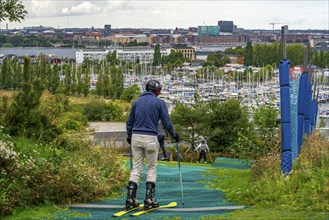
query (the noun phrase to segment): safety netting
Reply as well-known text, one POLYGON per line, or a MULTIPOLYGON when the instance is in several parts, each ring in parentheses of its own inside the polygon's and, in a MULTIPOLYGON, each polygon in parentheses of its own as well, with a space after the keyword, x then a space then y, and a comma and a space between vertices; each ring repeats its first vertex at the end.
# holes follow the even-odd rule
MULTIPOLYGON (((138 217, 132 217, 128 214, 121 217, 114 217, 118 219, 170 219, 174 218, 181 219, 200 219, 205 216, 216 216, 246 207, 233 203, 226 202, 224 193, 210 188, 206 184, 215 177, 209 174, 208 170, 217 168, 206 166, 194 166, 190 165, 184 166, 179 170, 177 162, 164 162, 158 164, 157 171, 158 174, 156 186, 156 197, 161 206, 173 202, 177 202, 177 206, 173 208, 156 210, 138 217), (179 171, 182 175, 183 189, 183 199, 182 196, 179 171), (184 206, 182 203, 184 198, 184 206)), ((117 198, 92 203, 71 205, 69 210, 64 211, 57 213, 58 219, 80 219, 84 220, 95 219, 107 219, 112 218, 112 215, 122 209, 124 205, 126 197, 126 188, 124 187, 121 192, 121 196, 117 198)), ((145 166, 144 168, 142 178, 138 187, 137 194, 137 198, 142 204, 145 197, 145 166)), ((231 168, 235 168, 236 164, 232 164, 231 168)))
POLYGON ((290 80, 290 84, 291 112, 291 138, 292 154, 292 158, 295 159, 298 157, 298 147, 297 138, 298 126, 297 122, 298 116, 298 96, 299 80, 290 80))

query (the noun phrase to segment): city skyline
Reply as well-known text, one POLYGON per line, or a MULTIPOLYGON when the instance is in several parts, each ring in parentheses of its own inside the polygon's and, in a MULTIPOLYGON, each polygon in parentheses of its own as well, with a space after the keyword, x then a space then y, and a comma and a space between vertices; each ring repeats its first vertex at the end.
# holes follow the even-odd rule
POLYGON ((177 27, 181 28, 196 27, 200 25, 217 25, 218 20, 226 20, 233 21, 238 28, 253 29, 272 29, 274 26, 269 23, 279 23, 274 25, 275 29, 280 29, 280 26, 287 24, 290 29, 314 29, 329 30, 329 1, 325 0, 305 1, 298 1, 294 0, 286 1, 281 0, 271 1, 247 1, 236 0, 232 1, 212 0, 191 0, 187 1, 183 0, 162 0, 158 1, 146 0, 125 1, 115 0, 103 0, 81 1, 72 0, 68 1, 60 0, 23 0, 23 3, 29 13, 21 23, 1 22, 1 29, 5 28, 7 23, 9 29, 26 27, 31 26, 51 26, 57 28, 88 27, 103 28, 105 24, 111 24, 113 28, 164 28, 173 29, 177 27))

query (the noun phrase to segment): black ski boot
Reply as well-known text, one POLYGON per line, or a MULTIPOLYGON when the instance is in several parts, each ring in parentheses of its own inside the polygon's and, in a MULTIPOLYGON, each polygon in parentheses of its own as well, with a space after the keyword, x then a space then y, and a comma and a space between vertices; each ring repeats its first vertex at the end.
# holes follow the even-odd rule
POLYGON ((130 181, 129 182, 127 188, 128 192, 127 193, 127 197, 125 209, 128 210, 139 206, 139 203, 137 199, 136 200, 137 183, 130 181))
POLYGON ((146 196, 144 202, 144 210, 147 210, 153 208, 159 207, 159 204, 155 198, 155 183, 153 182, 146 182, 146 196))

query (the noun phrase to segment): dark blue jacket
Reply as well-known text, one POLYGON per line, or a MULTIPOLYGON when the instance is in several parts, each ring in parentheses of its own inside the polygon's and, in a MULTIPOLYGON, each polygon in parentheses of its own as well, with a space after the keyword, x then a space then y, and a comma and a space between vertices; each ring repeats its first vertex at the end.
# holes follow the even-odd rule
POLYGON ((133 104, 129 117, 126 123, 126 126, 128 138, 131 138, 132 133, 141 134, 152 135, 157 136, 158 132, 158 124, 159 118, 162 122, 163 126, 169 133, 173 138, 174 134, 174 128, 169 116, 167 107, 164 101, 159 98, 152 92, 144 92, 133 104))

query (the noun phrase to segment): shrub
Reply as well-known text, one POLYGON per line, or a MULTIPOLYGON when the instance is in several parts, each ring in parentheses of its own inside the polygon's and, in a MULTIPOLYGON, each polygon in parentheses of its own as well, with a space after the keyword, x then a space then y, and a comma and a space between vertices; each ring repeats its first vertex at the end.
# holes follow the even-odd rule
POLYGON ((104 108, 104 120, 107 121, 121 121, 123 118, 123 109, 122 109, 117 105, 110 103, 106 103, 105 107, 104 108))
POLYGON ((59 167, 58 176, 59 181, 54 187, 54 191, 55 193, 53 198, 55 202, 61 203, 66 202, 84 202, 89 200, 92 198, 96 199, 102 197, 111 195, 122 183, 126 179, 125 169, 126 169, 124 164, 120 164, 120 162, 113 152, 111 152, 106 149, 96 148, 82 151, 76 156, 71 155, 65 158, 59 167))
POLYGON ((86 128, 87 124, 87 119, 85 115, 84 115, 80 112, 67 112, 63 114, 62 115, 58 121, 58 127, 66 133, 75 133, 83 131, 86 128))
POLYGON ((56 148, 63 149, 70 151, 79 151, 77 150, 88 148, 88 147, 90 144, 86 137, 82 134, 76 134, 72 135, 68 134, 62 134, 55 139, 53 143, 56 148))
POLYGON ((19 199, 19 194, 17 191, 17 186, 16 177, 19 172, 20 165, 18 158, 19 155, 15 152, 13 148, 13 144, 9 141, 9 137, 3 133, 1 127, 0 134, 0 138, 1 136, 0 143, 0 215, 9 215, 12 211, 14 206, 18 203, 19 199))
POLYGON ((26 142, 21 140, 16 143, 22 146, 17 146, 0 140, 0 161, 1 165, 0 182, 0 216, 12 214, 14 207, 42 204, 46 202, 56 203, 60 204, 72 202, 78 202, 93 201, 111 195, 115 194, 118 189, 127 178, 126 163, 114 152, 110 149, 106 149, 97 147, 87 147, 88 142, 82 141, 81 137, 71 140, 73 136, 67 136, 65 141, 73 143, 74 147, 74 151, 65 149, 59 149, 53 146, 31 145, 30 141, 26 142), (15 148, 21 152, 19 153, 15 152, 15 148))
POLYGON ((94 100, 89 102, 84 105, 84 110, 83 108, 84 113, 87 117, 88 121, 103 121, 104 117, 105 103, 104 101, 94 100))
POLYGON ((127 102, 131 102, 132 100, 137 98, 141 93, 141 91, 138 85, 136 84, 134 84, 128 87, 129 88, 124 89, 123 93, 121 95, 120 99, 121 99, 127 102))

